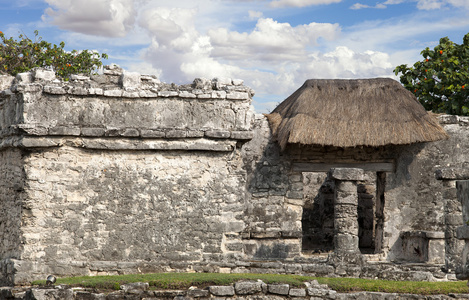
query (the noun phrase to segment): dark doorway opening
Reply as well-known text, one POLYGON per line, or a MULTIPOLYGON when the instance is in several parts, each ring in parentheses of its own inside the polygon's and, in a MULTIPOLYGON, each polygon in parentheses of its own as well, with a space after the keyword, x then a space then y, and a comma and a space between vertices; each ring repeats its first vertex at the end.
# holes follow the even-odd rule
MULTIPOLYGON (((329 179, 326 172, 303 172, 303 179, 305 200, 303 209, 302 222, 302 252, 305 254, 312 254, 328 252, 334 250, 334 181, 329 179)), ((358 199, 358 204, 359 246, 361 253, 368 254, 379 253, 382 247, 384 220, 384 192, 386 173, 370 171, 366 173, 366 179, 357 185, 358 199)))
POLYGON ((310 254, 328 252, 334 249, 334 207, 333 203, 334 199, 334 181, 327 178, 327 173, 321 172, 305 172, 303 175, 305 202, 303 209, 302 224, 303 231, 302 248, 303 253, 310 254))

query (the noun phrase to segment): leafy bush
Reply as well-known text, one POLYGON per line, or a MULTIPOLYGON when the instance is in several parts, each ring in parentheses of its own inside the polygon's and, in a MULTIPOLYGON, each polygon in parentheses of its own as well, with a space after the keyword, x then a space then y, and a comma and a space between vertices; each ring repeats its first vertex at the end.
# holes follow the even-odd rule
POLYGON ((23 34, 19 34, 19 41, 12 37, 8 38, 0 30, 0 36, 1 40, 0 47, 0 73, 14 76, 19 73, 26 72, 36 67, 48 68, 54 70, 57 76, 62 78, 68 80, 71 74, 82 74, 89 75, 95 70, 102 66, 101 59, 107 59, 108 55, 104 53, 100 54, 94 51, 83 50, 81 51, 74 50, 70 52, 64 50, 65 43, 61 42, 59 46, 47 42, 38 36, 38 32, 36 29, 34 41, 23 34))
POLYGON ((445 113, 461 115, 469 115, 469 33, 464 36, 462 44, 457 44, 453 42, 447 37, 441 38, 439 44, 432 50, 427 47, 420 53, 423 57, 423 61, 417 61, 411 68, 406 65, 401 65, 395 68, 395 74, 402 73, 400 80, 404 87, 413 92, 426 109, 439 113, 445 113))

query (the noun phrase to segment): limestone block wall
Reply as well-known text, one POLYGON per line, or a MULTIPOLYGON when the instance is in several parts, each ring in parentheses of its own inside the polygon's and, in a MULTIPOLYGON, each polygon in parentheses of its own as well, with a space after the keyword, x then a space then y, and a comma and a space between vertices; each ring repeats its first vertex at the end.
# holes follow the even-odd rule
POLYGON ((385 197, 386 201, 385 218, 385 248, 388 253, 388 260, 419 261, 423 253, 418 246, 419 240, 424 235, 422 242, 436 244, 437 248, 430 249, 430 251, 440 251, 442 239, 444 238, 443 253, 437 261, 453 272, 460 259, 463 243, 456 239, 456 228, 462 225, 461 203, 457 200, 455 183, 456 177, 446 174, 452 170, 467 170, 469 163, 468 148, 469 150, 469 118, 454 116, 439 116, 440 122, 450 136, 448 140, 407 147, 401 153, 397 160, 397 167, 396 172, 387 174, 385 197), (404 244, 413 241, 401 241, 403 231, 409 237, 413 236, 417 238, 411 252, 403 250, 404 244), (447 171, 445 176, 440 173, 442 169, 447 171))
POLYGON ((301 240, 302 234, 301 219, 303 207, 303 186, 301 173, 291 172, 291 161, 285 158, 278 145, 272 140, 269 126, 265 116, 257 115, 254 125, 254 137, 241 149, 247 174, 247 189, 245 215, 247 225, 240 240, 244 254, 251 259, 263 260, 290 259, 301 255, 301 240))
POLYGON ((227 161, 226 153, 210 153, 204 154, 185 152, 158 153, 146 151, 131 153, 123 152, 101 153, 65 146, 57 150, 35 151, 25 160, 25 171, 29 186, 27 192, 31 200, 31 212, 34 217, 33 221, 22 228, 24 232, 31 232, 19 259, 24 260, 23 267, 42 273, 45 269, 54 274, 68 273, 97 274, 119 273, 120 269, 134 269, 138 262, 152 262, 143 268, 147 271, 166 271, 165 266, 177 268, 177 263, 210 260, 210 255, 224 253, 224 232, 240 232, 246 226, 242 219, 245 195, 238 188, 244 184, 244 178, 227 161), (104 269, 100 272, 99 265, 104 269))
MULTIPOLYGON (((417 263, 422 262, 443 266, 445 271, 452 272, 458 263, 463 243, 455 238, 456 228, 462 224, 461 206, 456 197, 455 180, 468 176, 469 159, 467 152, 469 145, 468 117, 440 116, 440 123, 450 135, 450 139, 432 143, 374 148, 337 149, 329 147, 303 147, 289 146, 283 153, 269 137, 268 126, 263 118, 258 120, 254 138, 244 148, 248 170, 248 207, 252 207, 247 215, 255 214, 250 220, 250 236, 244 242, 252 250, 250 255, 256 255, 261 248, 265 255, 258 258, 280 253, 286 258, 299 257, 315 259, 316 256, 309 257, 307 252, 301 251, 301 236, 308 234, 306 225, 315 217, 311 215, 308 221, 303 218, 305 210, 324 209, 327 216, 328 207, 331 216, 334 208, 330 204, 333 187, 327 177, 327 172, 304 172, 294 168, 297 162, 319 163, 339 161, 346 163, 392 161, 395 170, 378 173, 366 172, 365 180, 358 185, 359 197, 366 203, 359 212, 359 223, 361 214, 374 214, 375 224, 362 224, 365 231, 359 235, 369 241, 371 234, 379 245, 373 245, 377 252, 368 258, 373 261, 417 263), (315 197, 322 197, 322 207, 311 205, 315 197), (296 234, 288 236, 284 229, 286 224, 290 226, 289 230, 296 234), (443 169, 444 173, 442 179, 436 174, 443 169)), ((333 235, 333 219, 328 223, 318 211, 315 222, 320 220, 326 231, 333 235)), ((329 252, 332 248, 330 235, 328 243, 325 248, 315 252, 329 252)))
POLYGON ((0 226, 0 257, 1 283, 23 283, 40 278, 49 273, 59 275, 87 275, 166 271, 189 271, 194 269, 194 261, 206 266, 209 261, 225 261, 241 251, 232 247, 247 225, 244 218, 246 174, 239 148, 253 136, 252 128, 253 114, 250 104, 253 92, 239 80, 225 79, 196 79, 192 84, 179 86, 161 83, 154 77, 124 72, 116 67, 106 68, 105 74, 89 78, 76 75, 68 84, 55 79, 52 72, 40 70, 18 75, 2 93, 0 105, 0 187, 1 191, 0 226))
MULTIPOLYGON (((21 227, 23 222, 27 222, 30 215, 30 210, 26 203, 23 204, 24 188, 24 180, 23 163, 20 151, 15 149, 9 149, 5 151, 0 151, 0 238, 0 257, 5 260, 0 260, 0 274, 4 274, 11 273, 12 267, 8 259, 18 257, 22 249, 22 231, 21 227), (25 214, 23 217, 23 211, 25 214)), ((0 280, 0 284, 4 281, 5 280, 0 280)))

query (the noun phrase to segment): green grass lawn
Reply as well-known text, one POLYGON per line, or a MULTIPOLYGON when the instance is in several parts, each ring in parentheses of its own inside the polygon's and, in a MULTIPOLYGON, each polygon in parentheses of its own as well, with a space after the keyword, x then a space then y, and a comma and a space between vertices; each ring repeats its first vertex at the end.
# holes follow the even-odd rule
MULTIPOLYGON (((296 287, 304 287, 304 281, 316 280, 322 284, 326 284, 331 288, 339 292, 366 291, 374 291, 394 293, 407 293, 428 295, 433 294, 468 293, 469 291, 465 281, 439 282, 393 281, 351 278, 332 278, 314 277, 294 275, 272 274, 231 274, 209 273, 158 273, 154 274, 139 274, 112 276, 88 276, 78 277, 58 278, 56 284, 65 284, 67 285, 106 290, 114 290, 119 289, 121 284, 136 282, 148 282, 150 286, 155 289, 186 289, 193 285, 199 288, 204 288, 211 285, 229 285, 241 280, 255 280, 259 279, 266 283, 286 283, 296 287)), ((44 285, 46 281, 35 281, 32 285, 44 285)))

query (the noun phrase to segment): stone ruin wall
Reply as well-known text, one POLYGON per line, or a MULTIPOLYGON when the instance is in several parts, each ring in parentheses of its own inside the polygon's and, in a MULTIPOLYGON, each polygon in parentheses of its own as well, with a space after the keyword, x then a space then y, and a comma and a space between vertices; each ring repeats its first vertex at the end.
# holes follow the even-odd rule
POLYGON ((253 91, 242 85, 242 81, 227 79, 208 80, 200 79, 190 85, 180 86, 163 84, 154 78, 108 69, 105 74, 92 79, 79 77, 66 84, 54 80, 53 75, 46 71, 21 74, 10 90, 5 91, 1 100, 1 186, 2 192, 0 262, 3 282, 24 282, 43 277, 44 273, 85 275, 114 274, 121 272, 187 270, 189 261, 221 261, 228 252, 224 233, 231 232, 236 236, 243 228, 245 172, 242 168, 239 146, 252 138, 251 124, 253 115, 250 104, 253 91))
POLYGON ((386 210, 386 216, 385 233, 388 237, 386 246, 389 250, 388 259, 419 262, 425 260, 424 253, 415 250, 426 246, 421 244, 426 241, 429 247, 427 255, 433 257, 436 263, 442 263, 438 257, 443 257, 446 271, 453 272, 460 262, 463 244, 456 236, 456 228, 462 224, 461 204, 456 194, 456 180, 469 179, 469 158, 468 154, 469 144, 469 117, 439 116, 440 123, 450 136, 448 140, 440 141, 423 145, 415 145, 405 149, 397 161, 397 170, 395 174, 389 174, 386 187, 386 204, 395 209, 386 210), (407 243, 410 251, 403 251, 407 243))
MULTIPOLYGON (((252 175, 251 190, 254 204, 258 190, 267 194, 267 190, 283 191, 286 203, 299 213, 288 219, 291 225, 296 218, 296 228, 289 228, 297 232, 299 236, 307 234, 300 221, 309 222, 301 214, 305 208, 314 209, 323 205, 326 211, 310 216, 310 219, 320 218, 319 231, 315 237, 325 238, 321 234, 334 234, 332 205, 327 205, 333 198, 334 185, 328 177, 327 172, 295 172, 290 162, 311 161, 315 162, 328 161, 357 162, 391 160, 395 161, 395 172, 385 172, 384 176, 371 172, 365 172, 365 180, 358 185, 359 199, 363 198, 365 204, 358 210, 362 209, 364 214, 375 213, 375 221, 380 211, 376 206, 379 201, 384 205, 381 220, 381 232, 362 233, 369 240, 369 234, 378 234, 379 244, 373 245, 375 253, 362 249, 369 262, 377 261, 413 264, 441 265, 444 272, 453 273, 460 260, 463 242, 456 238, 456 228, 462 225, 461 205, 456 196, 456 181, 469 178, 469 158, 467 150, 469 146, 469 117, 438 116, 441 124, 451 137, 447 140, 408 146, 395 146, 380 148, 368 148, 344 149, 290 146, 284 153, 280 153, 276 144, 271 140, 262 148, 264 155, 256 160, 261 167, 252 175), (384 189, 381 193, 384 200, 380 201, 376 180, 381 180, 384 184, 384 189), (297 184, 291 185, 289 191, 286 183, 297 180, 297 184), (264 180, 263 175, 274 176, 273 180, 264 180), (271 186, 266 186, 265 182, 269 182, 271 186)), ((257 205, 262 212, 255 215, 268 215, 267 208, 262 209, 264 203, 273 203, 270 196, 261 198, 257 205)), ((313 252, 326 252, 334 247, 331 235, 324 250, 313 248, 313 252)), ((279 220, 278 225, 270 224, 265 230, 272 231, 275 227, 279 228, 285 219, 278 215, 273 220, 279 220)), ((303 251, 303 258, 311 253, 303 251)), ((282 210, 282 204, 278 204, 278 211, 282 210)), ((370 224, 362 225, 366 231, 370 224)), ((255 139, 247 145, 254 143, 255 139)))
MULTIPOLYGON (((299 273, 318 275, 338 275, 421 280, 449 279, 440 266, 451 272, 462 250, 461 243, 454 238, 454 229, 462 223, 460 208, 455 196, 455 175, 438 180, 434 172, 458 172, 469 164, 465 151, 469 146, 468 118, 440 116, 442 123, 451 136, 451 140, 407 147, 341 149, 291 146, 283 153, 270 135, 270 129, 264 116, 254 114, 250 106, 253 92, 239 80, 223 79, 196 79, 192 84, 179 86, 159 82, 156 78, 109 68, 104 74, 90 78, 75 76, 70 83, 58 82, 47 70, 20 74, 13 84, 6 84, 0 100, 1 130, 0 158, 2 207, 0 211, 0 269, 3 283, 20 283, 43 278, 44 274, 81 275, 181 271, 299 273), (314 207, 314 199, 327 180, 327 172, 298 172, 291 167, 293 162, 312 160, 317 161, 362 161, 392 159, 396 161, 396 173, 387 173, 380 243, 376 254, 369 254, 343 262, 328 258, 326 248, 318 254, 303 251, 304 225, 304 207, 314 207), (390 261, 408 262, 405 266, 389 265, 390 261), (424 254, 414 255, 415 247, 421 247, 424 254)), ((376 207, 368 204, 376 200, 376 174, 368 171, 358 189, 367 204, 359 208, 376 214, 376 207)), ((323 196, 322 204, 330 202, 332 185, 323 196)), ((325 213, 324 228, 330 231, 331 221, 325 213)), ((370 240, 369 224, 361 234, 370 240)))

